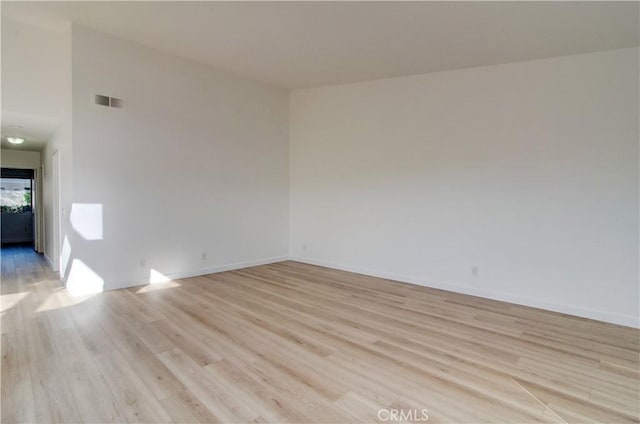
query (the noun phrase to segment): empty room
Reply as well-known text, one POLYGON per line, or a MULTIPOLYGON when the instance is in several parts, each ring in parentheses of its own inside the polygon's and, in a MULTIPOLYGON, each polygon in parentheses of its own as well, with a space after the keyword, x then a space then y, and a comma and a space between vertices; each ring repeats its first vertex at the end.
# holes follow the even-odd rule
POLYGON ((1 136, 0 422, 5 423, 547 423, 640 423, 640 2, 296 1, 1 1, 1 136))

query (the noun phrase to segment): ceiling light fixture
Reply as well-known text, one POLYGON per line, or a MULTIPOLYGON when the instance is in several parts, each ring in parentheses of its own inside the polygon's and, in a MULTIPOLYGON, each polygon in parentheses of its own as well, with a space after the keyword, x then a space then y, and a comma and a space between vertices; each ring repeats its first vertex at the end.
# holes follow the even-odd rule
POLYGON ((23 143, 25 141, 24 138, 14 137, 7 137, 7 141, 12 144, 18 145, 23 143))

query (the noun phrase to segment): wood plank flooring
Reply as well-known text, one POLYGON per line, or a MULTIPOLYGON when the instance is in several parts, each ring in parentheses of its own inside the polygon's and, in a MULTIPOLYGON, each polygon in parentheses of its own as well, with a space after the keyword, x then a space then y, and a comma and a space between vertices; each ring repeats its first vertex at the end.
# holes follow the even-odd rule
POLYGON ((514 305, 292 262, 281 263, 75 298, 62 288, 42 259, 25 248, 2 251, 1 314, 2 346, 1 423, 36 422, 133 422, 280 423, 423 422, 426 414, 430 423, 529 422, 591 422, 622 423, 639 421, 639 368, 640 334, 638 330, 514 305))

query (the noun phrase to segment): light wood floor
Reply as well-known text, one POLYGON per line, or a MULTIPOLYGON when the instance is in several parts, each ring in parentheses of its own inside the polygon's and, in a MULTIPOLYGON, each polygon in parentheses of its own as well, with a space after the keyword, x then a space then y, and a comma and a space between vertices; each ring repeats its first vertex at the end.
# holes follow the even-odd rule
POLYGON ((428 409, 429 423, 452 422, 639 422, 639 332, 632 329, 508 304, 291 262, 281 263, 138 288, 107 292, 88 298, 73 298, 61 287, 42 260, 26 249, 13 249, 2 254, 2 378, 1 382, 2 422, 250 422, 329 423, 374 422, 387 419, 392 408, 422 419, 421 409, 428 409))

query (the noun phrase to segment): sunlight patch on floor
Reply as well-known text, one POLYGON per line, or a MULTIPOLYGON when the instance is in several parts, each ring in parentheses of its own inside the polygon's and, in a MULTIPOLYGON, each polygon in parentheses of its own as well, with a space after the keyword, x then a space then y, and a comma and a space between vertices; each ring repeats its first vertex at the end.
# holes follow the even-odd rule
POLYGON ((31 293, 28 292, 18 292, 20 293, 4 294, 0 296, 0 312, 4 312, 10 309, 18 304, 26 297, 31 293))

